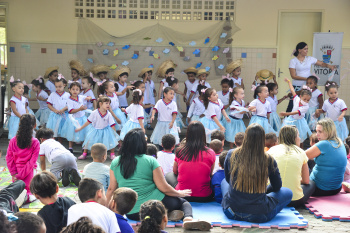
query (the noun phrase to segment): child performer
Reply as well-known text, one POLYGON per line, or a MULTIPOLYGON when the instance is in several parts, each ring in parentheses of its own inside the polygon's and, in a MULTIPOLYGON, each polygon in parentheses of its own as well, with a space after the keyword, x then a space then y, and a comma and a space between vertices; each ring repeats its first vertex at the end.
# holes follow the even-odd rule
POLYGON ((241 67, 243 62, 242 59, 238 59, 238 60, 233 61, 229 64, 227 66, 226 71, 231 77, 228 78, 233 81, 233 86, 231 86, 231 88, 238 87, 242 87, 244 90, 244 86, 243 79, 240 77, 239 77, 241 74, 241 67))
MULTIPOLYGON (((115 89, 119 92, 121 92, 127 88, 127 79, 130 74, 131 71, 129 67, 125 66, 122 66, 118 68, 113 75, 113 78, 116 83, 116 85, 119 87, 115 89)), ((122 95, 118 96, 119 104, 121 108, 127 108, 128 106, 127 98, 129 97, 129 90, 127 89, 125 93, 122 95)))
MULTIPOLYGON (((224 109, 228 112, 230 104, 229 99, 230 94, 229 89, 232 85, 233 87, 233 81, 228 79, 226 76, 223 76, 220 84, 222 89, 222 90, 217 92, 218 94, 219 99, 221 100, 224 105, 224 109)), ((232 91, 232 88, 231 89, 232 91)))
POLYGON ((46 71, 44 77, 45 79, 49 79, 46 83, 46 87, 51 91, 49 92, 54 93, 56 91, 55 86, 55 81, 57 80, 58 76, 58 71, 59 67, 57 66, 53 67, 49 67, 46 71))
POLYGON ((292 112, 281 112, 280 115, 283 116, 288 116, 288 117, 284 119, 282 126, 287 125, 295 125, 297 128, 299 132, 300 141, 302 144, 304 140, 308 138, 308 135, 311 136, 311 132, 309 128, 305 119, 305 115, 308 110, 309 106, 308 104, 311 98, 312 93, 310 88, 306 86, 303 86, 301 91, 300 93, 300 97, 296 94, 293 86, 289 79, 285 78, 285 80, 288 84, 291 92, 293 96, 293 108, 292 112))
POLYGON ((194 98, 192 97, 190 100, 189 98, 191 94, 191 90, 192 90, 194 83, 195 85, 196 78, 198 71, 197 69, 193 67, 190 67, 185 70, 184 71, 184 72, 187 76, 188 79, 184 82, 185 86, 184 92, 186 96, 185 96, 184 100, 186 100, 187 110, 188 111, 192 102, 194 98), (187 104, 188 103, 190 104, 187 104))
POLYGON ((88 150, 91 150, 91 147, 96 143, 103 143, 111 153, 109 154, 112 161, 115 157, 114 149, 118 145, 120 140, 115 128, 115 122, 110 110, 110 106, 111 102, 110 98, 104 96, 98 97, 98 104, 99 108, 93 111, 87 119, 87 120, 81 127, 76 129, 75 131, 78 132, 82 130, 90 124, 92 125, 87 132, 83 145, 84 152, 78 159, 82 160, 86 159, 88 150))
POLYGON ((163 95, 163 89, 169 85, 166 82, 166 78, 174 76, 175 68, 176 66, 172 60, 166 60, 160 65, 156 73, 157 77, 162 78, 162 79, 160 82, 158 95, 158 99, 161 99, 163 95))
POLYGON ((282 98, 278 100, 277 98, 278 90, 278 85, 275 83, 268 83, 266 86, 268 87, 269 95, 266 99, 267 99, 270 104, 271 108, 270 119, 269 117, 269 122, 273 129, 278 133, 281 127, 281 120, 279 116, 276 111, 277 111, 277 105, 283 101, 284 100, 288 98, 288 95, 286 95, 282 98))
POLYGON ((145 108, 145 114, 144 125, 147 125, 147 129, 152 130, 154 130, 153 129, 149 123, 149 116, 151 113, 152 107, 151 105, 155 106, 155 98, 157 95, 154 83, 151 78, 152 78, 153 68, 143 68, 138 76, 138 77, 142 78, 143 82, 145 86, 145 90, 143 91, 144 95, 144 100, 142 106, 146 105, 151 107, 149 107, 145 108))
POLYGON ((269 83, 273 83, 271 81, 276 84, 277 84, 276 77, 272 72, 266 69, 262 69, 264 70, 261 70, 256 73, 255 80, 253 83, 253 85, 257 85, 257 83, 259 80, 261 84, 266 85, 269 83))
POLYGON ((211 85, 207 82, 206 82, 208 75, 209 77, 210 72, 205 70, 206 69, 200 69, 199 71, 198 69, 197 76, 198 80, 195 81, 192 87, 190 96, 189 97, 186 104, 190 105, 189 99, 191 99, 199 96, 200 93, 198 93, 198 84, 206 86, 207 88, 211 88, 211 85))
POLYGON ((224 111, 224 106, 220 99, 218 99, 217 91, 213 88, 207 88, 209 89, 204 89, 201 91, 205 91, 203 100, 206 111, 204 112, 205 116, 199 120, 204 126, 206 131, 206 142, 209 143, 211 142, 211 132, 219 128, 221 132, 225 132, 225 128, 224 127, 220 122, 221 116, 223 115, 228 123, 232 122, 231 121, 227 115, 225 109, 224 111))
POLYGON ((49 116, 51 112, 49 108, 48 107, 47 100, 49 96, 48 93, 49 91, 45 85, 42 77, 39 77, 39 78, 32 80, 31 85, 32 83, 32 91, 37 93, 35 98, 38 102, 39 104, 39 108, 35 114, 36 118, 40 121, 40 125, 44 125, 47 123, 49 116))
POLYGON ((322 109, 323 105, 323 95, 321 91, 317 88, 318 79, 320 79, 316 76, 312 75, 308 77, 306 81, 306 85, 312 90, 312 96, 309 102, 309 109, 305 116, 305 118, 309 126, 310 130, 315 130, 317 121, 312 117, 315 113, 317 109, 322 109))
POLYGON ((107 77, 108 72, 110 69, 108 66, 104 65, 96 65, 92 67, 91 67, 90 71, 102 81, 107 80, 105 81, 110 80, 107 77))
POLYGON ((203 100, 205 91, 202 92, 203 89, 207 89, 207 87, 200 84, 199 86, 198 84, 197 90, 200 94, 199 97, 195 98, 192 102, 188 111, 187 118, 188 125, 191 121, 199 121, 200 118, 204 116, 205 107, 204 104, 203 100))
POLYGON ((95 110, 97 107, 97 102, 95 96, 93 92, 94 87, 96 83, 91 76, 83 76, 81 80, 81 83, 82 91, 80 94, 80 95, 88 97, 91 97, 91 100, 87 101, 84 101, 84 105, 88 108, 86 109, 95 110))
POLYGON ((81 85, 82 83, 81 77, 86 75, 86 71, 84 69, 83 65, 80 61, 76 60, 72 60, 69 62, 69 66, 71 70, 71 73, 72 81, 77 82, 81 85))
MULTIPOLYGON (((168 77, 167 79, 166 77, 166 81, 168 85, 168 86, 173 88, 175 92, 174 96, 174 100, 173 101, 177 104, 176 92, 177 92, 179 87, 178 83, 178 79, 174 77, 168 77)), ((181 129, 185 126, 183 122, 182 121, 182 115, 179 111, 176 116, 176 122, 177 126, 181 129)))

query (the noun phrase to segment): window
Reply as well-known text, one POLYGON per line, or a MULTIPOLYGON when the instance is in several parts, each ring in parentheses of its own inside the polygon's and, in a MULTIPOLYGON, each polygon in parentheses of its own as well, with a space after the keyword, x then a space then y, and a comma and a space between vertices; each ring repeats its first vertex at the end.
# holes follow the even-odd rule
POLYGON ((140 0, 140 8, 148 8, 148 0, 140 0))
POLYGON ((129 13, 129 19, 137 19, 137 10, 130 10, 129 13))
POLYGON ((168 11, 162 11, 161 14, 161 19, 164 20, 170 20, 170 12, 168 11))
POLYGON ((224 1, 216 1, 215 4, 215 9, 218 10, 223 10, 224 8, 224 1))
POLYGON ((157 11, 151 11, 150 18, 151 19, 153 19, 158 20, 159 18, 159 12, 157 11))
POLYGON ((181 13, 179 12, 181 11, 173 11, 172 14, 172 20, 180 20, 181 13))
POLYGON ((202 20, 202 12, 193 12, 193 20, 202 20))
POLYGON ((172 9, 180 9, 181 7, 181 1, 179 0, 172 0, 172 9))
POLYGON ((223 20, 223 12, 215 12, 215 20, 223 20))
POLYGON ((118 18, 121 19, 126 19, 126 10, 119 10, 118 13, 118 18))
POLYGON ((97 2, 97 7, 105 7, 105 0, 96 0, 97 2))
POLYGON ((226 12, 226 20, 234 21, 234 12, 226 12))
POLYGON ((83 17, 83 9, 77 9, 76 7, 75 12, 75 17, 83 17))
POLYGON ((202 1, 194 1, 194 8, 192 9, 202 9, 202 1))
POLYGON ((151 0, 151 8, 158 9, 159 7, 159 0, 151 0))
POLYGON ((88 6, 93 7, 94 5, 94 0, 86 0, 86 6, 87 6, 90 7, 88 6))
POLYGON ((137 0, 129 0, 129 8, 137 8, 137 0))
POLYGON ((183 9, 191 9, 191 1, 187 1, 187 0, 186 1, 184 0, 183 3, 183 9))
POLYGON ((105 10, 97 10, 97 18, 105 18, 105 10))
POLYGON ((191 20, 191 12, 183 12, 182 17, 183 20, 191 20))
POLYGON ((86 9, 86 17, 89 18, 94 18, 94 9, 86 9))
POLYGON ((212 20, 212 12, 204 12, 204 20, 212 20))
POLYGON ((140 19, 148 19, 148 11, 140 11, 140 19))
POLYGON ((116 7, 116 0, 108 0, 108 7, 116 7))
POLYGON ((161 3, 161 8, 166 9, 170 8, 170 0, 162 0, 161 3))
POLYGON ((83 6, 83 0, 75 0, 75 6, 83 6))
POLYGON ((126 8, 127 5, 126 0, 119 0, 119 2, 118 6, 121 8, 126 8))
POLYGON ((108 10, 108 18, 116 18, 116 10, 108 10))
POLYGON ((234 8, 234 1, 226 1, 226 10, 233 10, 234 8))
POLYGON ((205 1, 204 4, 204 9, 213 9, 213 2, 211 1, 205 1))

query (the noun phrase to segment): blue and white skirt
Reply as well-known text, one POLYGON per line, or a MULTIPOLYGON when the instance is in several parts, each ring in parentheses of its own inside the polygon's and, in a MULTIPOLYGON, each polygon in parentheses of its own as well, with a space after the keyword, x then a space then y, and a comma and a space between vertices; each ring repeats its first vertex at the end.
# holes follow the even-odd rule
POLYGON ((49 108, 41 109, 42 108, 38 109, 36 113, 35 112, 35 116, 39 121, 41 125, 43 125, 47 123, 48 121, 49 116, 51 112, 51 110, 49 108))
POLYGON ((140 124, 138 123, 133 122, 130 120, 129 119, 123 127, 120 133, 120 140, 122 140, 123 141, 126 134, 131 130, 135 128, 141 128, 140 124))
POLYGON ((191 119, 191 123, 193 121, 200 121, 200 119, 201 119, 199 115, 192 115, 191 119))
POLYGON ((120 108, 117 108, 113 110, 114 114, 118 117, 121 122, 121 124, 118 124, 116 120, 115 121, 116 125, 115 127, 117 131, 121 130, 123 126, 127 121, 127 119, 125 113, 122 112, 120 108))
MULTIPOLYGON (((64 124, 61 132, 61 136, 65 138, 69 141, 74 142, 83 142, 85 139, 86 134, 88 129, 86 128, 85 128, 78 132, 75 132, 76 127, 76 123, 72 121, 71 117, 67 117, 67 118, 64 124)), ((85 123, 87 122, 87 118, 84 114, 82 117, 76 118, 73 117, 79 124, 81 126, 85 123)))
POLYGON ((344 120, 340 122, 338 121, 334 121, 336 128, 337 132, 337 136, 344 142, 344 140, 348 137, 349 133, 349 132, 346 122, 345 118, 342 119, 344 120))
POLYGON ((68 112, 65 112, 65 113, 61 115, 62 114, 57 114, 53 112, 51 112, 49 116, 49 118, 47 122, 46 127, 52 129, 54 132, 54 137, 63 137, 61 133, 62 133, 62 129, 65 122, 68 117, 68 112))
POLYGON ((41 126, 41 124, 35 114, 32 109, 30 109, 27 105, 28 113, 29 114, 30 114, 34 116, 36 120, 36 128, 38 131, 40 124, 41 126))
POLYGON ((249 125, 250 125, 254 123, 256 123, 260 125, 264 128, 265 132, 265 134, 270 133, 275 133, 278 137, 278 132, 275 131, 269 123, 267 118, 266 117, 262 117, 257 115, 256 115, 252 116, 252 117, 249 123, 249 125))
POLYGON ((91 150, 92 145, 96 143, 100 143, 104 144, 107 148, 107 150, 109 150, 115 148, 118 144, 120 139, 118 134, 111 128, 113 127, 108 126, 102 129, 97 129, 90 125, 91 126, 87 131, 83 145, 83 148, 86 149, 91 150))
POLYGON ((231 122, 229 124, 224 117, 223 122, 223 124, 226 129, 225 132, 225 138, 227 142, 234 143, 235 141, 235 137, 237 133, 242 132, 244 133, 246 129, 245 125, 242 119, 234 118, 230 117, 231 122))
POLYGON ((215 122, 214 120, 210 119, 209 119, 206 117, 202 117, 199 121, 202 123, 205 129, 206 137, 206 143, 210 143, 211 141, 211 133, 214 131, 219 129, 219 127, 215 122))
POLYGON ((179 137, 178 126, 177 128, 176 120, 174 123, 172 128, 170 129, 169 127, 170 121, 158 121, 155 127, 151 136, 150 140, 153 144, 160 145, 162 144, 162 137, 166 134, 171 134, 175 137, 176 141, 176 144, 178 144, 180 140, 179 137))
POLYGON ((8 128, 9 132, 8 135, 8 139, 12 139, 15 135, 16 136, 19 126, 20 120, 20 118, 16 116, 9 116, 8 124, 8 128))
POLYGON ((177 124, 178 128, 179 126, 181 130, 183 127, 184 129, 185 125, 182 120, 182 116, 183 117, 181 113, 179 111, 177 115, 176 114, 176 119, 175 120, 177 124))
POLYGON ((301 140, 300 141, 301 143, 310 136, 311 136, 312 132, 311 132, 305 119, 306 118, 298 119, 298 120, 293 118, 292 116, 288 116, 288 117, 284 119, 282 126, 282 127, 286 125, 292 125, 296 126, 299 132, 299 136, 301 140))
POLYGON ((310 129, 310 130, 315 131, 316 129, 316 125, 318 121, 324 118, 324 116, 322 113, 319 118, 315 118, 314 113, 315 115, 315 113, 318 108, 318 107, 314 106, 316 107, 309 107, 309 108, 306 114, 305 113, 305 118, 308 125, 310 129))
POLYGON ((269 123, 273 129, 277 132, 279 132, 282 124, 281 121, 281 120, 278 114, 276 113, 278 112, 271 112, 269 118, 269 123))

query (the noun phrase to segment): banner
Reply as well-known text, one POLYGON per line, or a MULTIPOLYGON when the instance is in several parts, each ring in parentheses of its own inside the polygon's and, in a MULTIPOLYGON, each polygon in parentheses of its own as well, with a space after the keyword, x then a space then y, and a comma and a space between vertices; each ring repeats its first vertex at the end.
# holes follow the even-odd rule
POLYGON ((323 33, 318 32, 314 33, 313 46, 313 57, 317 58, 319 61, 323 61, 324 63, 337 66, 337 68, 333 73, 330 69, 323 67, 317 66, 313 66, 312 68, 314 72, 320 79, 318 82, 318 85, 325 85, 326 80, 331 80, 337 82, 338 86, 340 83, 340 72, 341 56, 342 48, 343 32, 323 33))

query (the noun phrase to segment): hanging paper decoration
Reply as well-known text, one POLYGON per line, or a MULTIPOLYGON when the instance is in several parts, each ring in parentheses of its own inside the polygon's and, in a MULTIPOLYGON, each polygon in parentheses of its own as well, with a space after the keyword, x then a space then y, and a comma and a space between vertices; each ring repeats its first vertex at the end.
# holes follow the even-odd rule
POLYGON ((217 51, 221 48, 218 46, 216 46, 212 48, 212 51, 217 51))
POLYGON ((220 36, 220 38, 225 38, 227 35, 227 33, 222 33, 220 36))
POLYGON ((153 64, 152 63, 149 67, 148 65, 148 68, 154 68, 153 64))
POLYGON ((168 54, 170 51, 171 50, 167 48, 162 51, 164 54, 168 54))
POLYGON ((146 47, 144 51, 147 52, 151 51, 152 47, 146 47))
POLYGON ((231 39, 227 39, 225 43, 227 44, 231 44, 233 40, 232 37, 231 39))
POLYGON ((222 70, 225 66, 222 64, 221 63, 218 67, 218 69, 222 70))
POLYGON ((119 54, 119 50, 117 49, 115 49, 113 55, 114 56, 115 56, 119 54))
POLYGON ((106 45, 112 47, 116 44, 114 42, 110 42, 106 45))
POLYGON ((174 46, 176 45, 172 42, 169 42, 169 45, 174 46))
POLYGON ((150 40, 152 38, 148 37, 144 37, 146 38, 143 38, 143 40, 150 40))
POLYGON ((154 53, 153 56, 155 59, 160 59, 160 56, 159 55, 154 53))
POLYGON ((125 45, 125 46, 121 48, 123 49, 129 49, 130 47, 130 45, 125 45))
POLYGON ((95 44, 99 47, 100 47, 104 44, 102 42, 98 42, 95 44))
POLYGON ((208 72, 209 72, 211 68, 208 66, 204 68, 206 69, 205 70, 208 72))
POLYGON ((130 63, 128 61, 124 61, 122 64, 124 66, 126 66, 130 63))
POLYGON ((190 56, 186 56, 182 59, 185 61, 189 61, 190 60, 190 56))
POLYGON ((229 52, 230 48, 228 48, 228 47, 224 49, 223 52, 225 54, 229 52))
POLYGON ((218 55, 214 55, 216 56, 213 56, 212 60, 215 61, 220 57, 218 55))
POLYGON ((183 52, 184 50, 185 49, 181 46, 177 46, 178 51, 183 52))
POLYGON ((114 69, 113 70, 117 68, 119 66, 116 64, 112 64, 114 65, 110 66, 110 69, 114 69))
POLYGON ((87 60, 91 63, 93 63, 94 62, 92 58, 88 58, 87 60))
POLYGON ((109 54, 109 50, 108 49, 104 49, 103 51, 103 55, 108 55, 109 54))
POLYGON ((153 56, 154 52, 155 51, 149 51, 149 56, 153 56))
POLYGON ((232 27, 230 26, 226 26, 222 28, 227 31, 232 29, 232 27))
POLYGON ((209 43, 210 39, 210 37, 207 37, 204 42, 204 44, 205 44, 209 43))
POLYGON ((191 46, 195 46, 196 44, 196 42, 194 41, 192 41, 188 44, 191 46))
POLYGON ((202 62, 200 62, 198 63, 197 64, 195 68, 198 69, 200 66, 201 68, 202 62))
POLYGON ((163 42, 163 40, 160 36, 159 38, 157 38, 156 42, 159 43, 163 42))
POLYGON ((134 55, 133 53, 132 59, 138 59, 139 55, 135 53, 134 55))
POLYGON ((193 53, 194 55, 195 53, 195 55, 200 53, 200 49, 195 49, 193 53))

